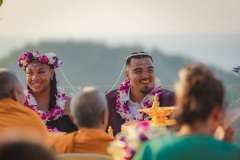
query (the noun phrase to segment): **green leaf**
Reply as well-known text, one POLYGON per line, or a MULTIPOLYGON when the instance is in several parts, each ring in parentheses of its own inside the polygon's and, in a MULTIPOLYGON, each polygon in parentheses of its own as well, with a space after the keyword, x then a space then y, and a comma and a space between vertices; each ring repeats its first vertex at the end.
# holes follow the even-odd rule
POLYGON ((3 1, 4 0, 0 0, 0 7, 2 5, 3 1))

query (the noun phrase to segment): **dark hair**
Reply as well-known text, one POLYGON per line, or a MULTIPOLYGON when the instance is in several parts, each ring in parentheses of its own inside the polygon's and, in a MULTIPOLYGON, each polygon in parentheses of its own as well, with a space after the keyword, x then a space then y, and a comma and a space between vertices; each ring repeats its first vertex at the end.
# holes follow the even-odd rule
POLYGON ((50 110, 55 107, 56 103, 57 88, 57 82, 55 74, 55 71, 53 77, 50 81, 50 88, 51 86, 50 91, 50 95, 49 108, 48 109, 50 110))
MULTIPOLYGON (((50 81, 50 97, 48 110, 50 110, 55 107, 56 103, 57 88, 57 82, 56 77, 55 73, 56 75, 55 71, 54 74, 51 80, 50 81)), ((31 90, 31 88, 27 85, 28 90, 31 90)), ((50 69, 53 69, 53 66, 50 65, 50 69)))
POLYGON ((41 146, 36 144, 25 142, 11 142, 13 143, 8 143, 0 145, 0 159, 3 160, 54 160, 54 156, 41 146))
POLYGON ((210 114, 211 114, 215 107, 220 107, 218 108, 223 109, 224 95, 224 88, 222 82, 217 78, 214 75, 207 67, 202 64, 191 64, 186 66, 179 72, 180 80, 175 86, 176 92, 176 103, 178 108, 174 113, 173 111, 173 116, 177 121, 179 125, 186 124, 192 125, 198 120, 202 121, 206 121, 210 114))
POLYGON ((153 60, 150 54, 147 53, 149 52, 144 52, 140 51, 142 52, 137 52, 131 53, 131 55, 127 57, 130 57, 126 59, 126 66, 129 66, 131 62, 131 59, 139 59, 146 58, 150 58, 153 63, 153 60), (134 54, 138 54, 139 53, 144 53, 142 54, 146 53, 146 55, 138 55, 134 56, 134 54))

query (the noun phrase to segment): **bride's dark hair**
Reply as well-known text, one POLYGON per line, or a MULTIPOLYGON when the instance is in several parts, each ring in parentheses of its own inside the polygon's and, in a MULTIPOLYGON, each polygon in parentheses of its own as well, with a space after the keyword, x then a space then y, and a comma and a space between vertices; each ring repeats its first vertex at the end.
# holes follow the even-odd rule
POLYGON ((50 91, 50 97, 48 110, 50 110, 55 107, 56 103, 57 88, 57 82, 55 72, 54 73, 53 77, 50 81, 50 88, 51 86, 50 91))

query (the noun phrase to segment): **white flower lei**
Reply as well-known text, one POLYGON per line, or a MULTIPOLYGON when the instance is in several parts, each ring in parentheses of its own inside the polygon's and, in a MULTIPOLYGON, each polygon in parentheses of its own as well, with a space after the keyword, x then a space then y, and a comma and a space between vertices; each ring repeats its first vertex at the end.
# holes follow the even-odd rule
MULTIPOLYGON (((134 121, 138 121, 149 120, 151 119, 147 114, 142 112, 135 116, 130 113, 130 110, 128 106, 128 101, 124 101, 122 100, 128 93, 130 82, 129 80, 124 80, 121 84, 119 88, 118 93, 116 96, 116 110, 121 116, 125 121, 125 122, 134 121)), ((161 95, 162 91, 161 92, 161 87, 160 80, 156 77, 155 81, 155 85, 154 87, 149 94, 148 98, 145 98, 143 102, 142 101, 143 107, 143 109, 151 108, 153 103, 155 94, 161 95)))
POLYGON ((41 118, 44 123, 46 124, 47 121, 57 120, 58 118, 62 116, 63 112, 65 109, 65 107, 64 107, 67 100, 66 97, 66 92, 64 88, 59 86, 57 88, 56 102, 56 106, 49 111, 46 112, 41 110, 38 105, 36 101, 34 96, 32 95, 30 90, 28 90, 28 94, 26 100, 25 105, 29 107, 35 111, 41 118))

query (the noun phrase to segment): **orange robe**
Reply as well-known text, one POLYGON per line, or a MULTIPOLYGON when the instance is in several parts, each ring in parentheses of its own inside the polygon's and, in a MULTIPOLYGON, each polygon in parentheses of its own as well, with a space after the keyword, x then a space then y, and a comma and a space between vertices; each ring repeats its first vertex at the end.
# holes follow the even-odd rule
POLYGON ((104 154, 108 155, 107 151, 106 149, 109 143, 110 142, 114 140, 114 136, 109 136, 105 131, 98 129, 88 128, 84 128, 77 132, 75 132, 69 133, 65 135, 60 136, 49 139, 49 143, 48 144, 52 145, 53 149, 54 149, 56 154, 69 153, 87 153, 104 154))
POLYGON ((0 100, 0 131, 1 135, 0 138, 5 139, 2 137, 3 133, 8 133, 4 135, 10 137, 10 134, 15 134, 11 136, 19 136, 19 138, 24 138, 20 136, 25 136, 26 139, 34 138, 38 139, 36 138, 46 139, 48 135, 47 130, 44 124, 41 119, 34 111, 27 107, 22 105, 16 101, 10 98, 8 98, 0 100), (33 137, 28 137, 31 135, 33 137))

